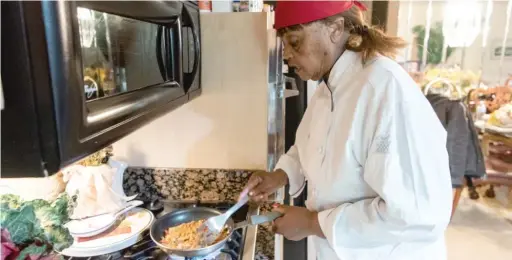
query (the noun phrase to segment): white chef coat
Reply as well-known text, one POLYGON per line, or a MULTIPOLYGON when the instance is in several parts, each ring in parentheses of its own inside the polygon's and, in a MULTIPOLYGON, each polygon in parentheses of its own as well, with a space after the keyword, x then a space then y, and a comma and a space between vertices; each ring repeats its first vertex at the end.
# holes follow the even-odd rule
POLYGON ((326 239, 313 237, 318 260, 374 260, 379 259, 408 260, 412 259, 439 260, 446 259, 444 232, 450 220, 452 194, 446 141, 447 135, 436 114, 413 80, 397 63, 386 57, 379 56, 363 65, 360 54, 346 50, 335 64, 329 76, 327 85, 322 83, 315 92, 297 131, 295 144, 278 162, 276 169, 283 169, 288 174, 291 196, 296 197, 308 182, 308 198, 306 205, 309 210, 318 211, 319 222, 326 239))

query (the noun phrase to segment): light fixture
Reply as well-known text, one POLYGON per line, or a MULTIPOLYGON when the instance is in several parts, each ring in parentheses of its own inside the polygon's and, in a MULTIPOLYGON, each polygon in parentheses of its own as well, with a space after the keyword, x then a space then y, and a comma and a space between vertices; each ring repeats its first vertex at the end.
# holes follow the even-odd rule
POLYGON ((467 47, 472 45, 481 30, 482 16, 480 5, 477 0, 467 0, 463 1, 457 0, 448 0, 444 8, 443 31, 444 39, 449 47, 467 47))
POLYGON ((490 22, 491 16, 493 12, 493 1, 495 0, 487 0, 486 14, 485 15, 484 25, 482 29, 483 34, 482 39, 482 47, 486 47, 488 41, 488 37, 490 29, 490 22))

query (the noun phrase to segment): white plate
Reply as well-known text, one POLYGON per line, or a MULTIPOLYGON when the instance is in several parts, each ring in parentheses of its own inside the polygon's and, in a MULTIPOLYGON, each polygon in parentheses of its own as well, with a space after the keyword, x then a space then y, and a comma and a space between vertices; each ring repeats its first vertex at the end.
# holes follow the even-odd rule
POLYGON ((140 208, 136 208, 129 211, 126 218, 112 230, 108 230, 104 233, 98 235, 98 237, 84 238, 75 238, 73 245, 59 253, 63 254, 62 255, 74 257, 87 257, 107 254, 121 250, 133 245, 140 239, 141 233, 150 227, 154 220, 153 214, 148 210, 140 208), (110 235, 113 233, 122 233, 115 235, 110 235))
POLYGON ((106 214, 97 216, 82 220, 73 220, 67 223, 66 226, 71 234, 76 237, 84 236, 85 237, 93 236, 101 233, 109 228, 114 223, 115 219, 113 214, 106 214))
POLYGON ((121 210, 114 214, 105 214, 81 220, 72 220, 65 225, 73 237, 90 237, 95 236, 102 233, 107 230, 113 225, 120 216, 124 215, 132 209, 139 206, 143 204, 143 202, 138 200, 128 202, 125 208, 121 210))
POLYGON ((496 126, 490 124, 486 124, 485 127, 487 129, 501 134, 508 135, 512 135, 512 128, 504 128, 496 126))
POLYGON ((474 122, 475 126, 480 129, 483 130, 485 129, 486 121, 482 120, 478 120, 474 122))

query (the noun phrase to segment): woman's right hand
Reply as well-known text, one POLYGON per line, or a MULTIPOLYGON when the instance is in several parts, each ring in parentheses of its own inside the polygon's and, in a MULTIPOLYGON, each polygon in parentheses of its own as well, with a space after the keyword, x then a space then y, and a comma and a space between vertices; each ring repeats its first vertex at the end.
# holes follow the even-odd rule
POLYGON ((280 188, 286 185, 288 181, 287 174, 283 170, 279 169, 273 172, 259 171, 253 173, 249 179, 246 186, 241 193, 239 199, 247 194, 248 194, 251 200, 257 202, 261 202, 267 200, 268 196, 276 192, 280 188))

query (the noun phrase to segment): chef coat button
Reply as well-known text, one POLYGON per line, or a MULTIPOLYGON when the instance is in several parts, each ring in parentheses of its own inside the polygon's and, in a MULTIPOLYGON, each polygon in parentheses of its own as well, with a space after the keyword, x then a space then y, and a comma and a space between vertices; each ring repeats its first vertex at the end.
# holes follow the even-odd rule
POLYGON ((319 147, 318 150, 319 153, 323 153, 323 147, 319 147))

